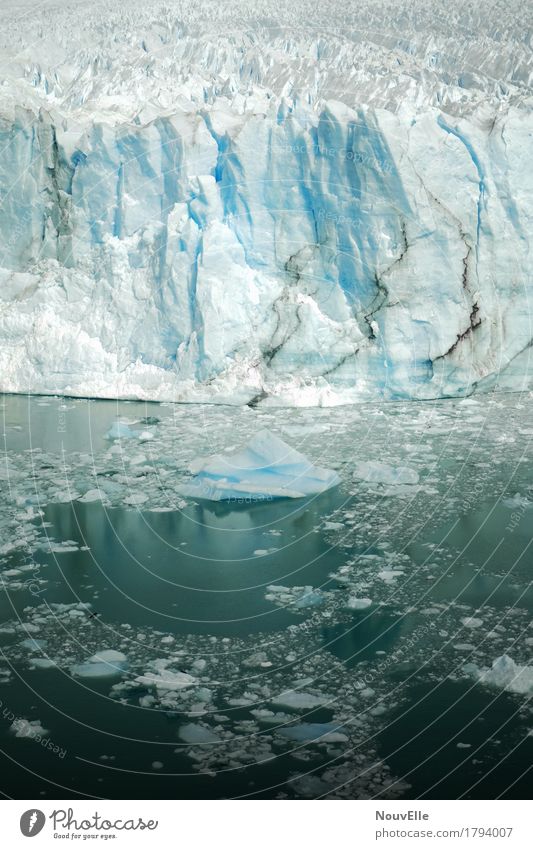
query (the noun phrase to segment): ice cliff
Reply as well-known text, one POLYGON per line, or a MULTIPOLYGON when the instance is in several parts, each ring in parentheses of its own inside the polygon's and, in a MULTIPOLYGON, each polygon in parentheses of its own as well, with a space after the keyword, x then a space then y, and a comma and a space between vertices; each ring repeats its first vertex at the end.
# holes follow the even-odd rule
POLYGON ((274 4, 106 3, 89 8, 80 2, 44 3, 34 12, 6 2, 1 13, 0 128, 0 389, 4 391, 260 404, 335 404, 375 398, 431 398, 528 385, 532 339, 530 244, 533 194, 532 41, 528 3, 464 5, 452 0, 441 17, 438 6, 423 2, 317 5, 299 0, 281 13, 274 4))

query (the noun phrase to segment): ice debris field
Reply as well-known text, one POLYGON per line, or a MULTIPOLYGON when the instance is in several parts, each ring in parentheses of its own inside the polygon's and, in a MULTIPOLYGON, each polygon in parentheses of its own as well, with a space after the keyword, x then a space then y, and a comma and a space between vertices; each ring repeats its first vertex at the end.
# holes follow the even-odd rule
POLYGON ((448 3, 445 11, 423 0, 343 5, 298 0, 283 9, 266 2, 259 12, 247 3, 101 3, 88 7, 79 0, 40 3, 31 13, 10 2, 1 4, 2 83, 0 92, 0 390, 101 397, 250 404, 329 405, 380 398, 438 398, 529 385, 531 345, 532 60, 528 3, 448 3))
MULTIPOLYGON (((42 688, 47 676, 57 676, 64 694, 69 680, 84 688, 84 702, 94 693, 106 696, 116 712, 113 728, 131 720, 137 762, 158 775, 188 774, 205 778, 223 795, 228 787, 215 782, 243 776, 237 792, 256 792, 245 777, 250 769, 261 769, 271 782, 270 794, 300 798, 405 797, 417 780, 390 765, 381 748, 386 728, 413 709, 413 688, 424 686, 437 692, 440 706, 449 686, 462 716, 469 699, 485 708, 503 699, 513 723, 482 744, 483 722, 461 723, 448 742, 463 776, 479 770, 480 776, 532 727, 533 637, 529 559, 523 554, 533 509, 528 459, 532 432, 529 411, 531 397, 493 393, 485 397, 412 406, 412 402, 307 410, 204 406, 194 407, 11 396, 4 398, 4 427, 10 450, 2 457, 2 584, 8 602, 0 629, 0 679, 5 692, 16 692, 19 673, 42 688), (275 522, 256 528, 244 563, 268 610, 290 616, 288 627, 271 631, 265 616, 263 632, 214 635, 207 624, 196 634, 194 623, 170 619, 165 627, 130 622, 125 611, 101 616, 107 582, 116 580, 115 564, 92 562, 76 596, 65 577, 79 570, 69 558, 90 556, 100 536, 105 542, 114 515, 134 515, 145 534, 151 516, 189 512, 197 492, 183 493, 193 470, 212 474, 227 463, 249 469, 266 448, 270 463, 310 457, 339 477, 338 485, 309 499, 334 498, 330 509, 321 508, 310 534, 324 539, 336 562, 311 584, 296 569, 277 582, 257 578, 262 561, 278 553, 290 566, 294 541, 275 522), (71 507, 87 511, 89 536, 75 540, 65 533, 63 521, 48 521, 48 510, 71 507), (468 524, 482 507, 486 547, 478 538, 469 549, 454 529, 468 524), (95 591, 96 573, 103 569, 105 581, 95 591), (167 716, 163 732, 153 724, 167 716)), ((85 737, 75 725, 72 748, 105 777, 128 764, 132 745, 85 737)), ((55 711, 21 709, 18 737, 10 731, 9 738, 27 752, 43 728, 66 749, 65 728, 55 711)), ((259 507, 211 503, 199 533, 209 533, 210 518, 259 507)), ((286 499, 286 510, 298 511, 299 499, 286 499)), ((182 593, 181 586, 168 586, 165 595, 182 593)), ((174 581, 181 582, 178 558, 174 581)), ((114 792, 104 783, 97 792, 114 792)))

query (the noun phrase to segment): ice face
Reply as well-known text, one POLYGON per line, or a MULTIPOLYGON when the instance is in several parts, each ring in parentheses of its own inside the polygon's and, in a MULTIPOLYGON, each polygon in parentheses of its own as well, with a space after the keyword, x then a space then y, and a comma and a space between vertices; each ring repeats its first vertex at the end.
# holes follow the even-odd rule
POLYGON ((233 454, 227 455, 218 454, 204 460, 196 460, 189 467, 194 476, 192 483, 180 486, 180 494, 215 501, 228 500, 242 503, 280 498, 298 498, 323 492, 339 484, 340 480, 335 471, 313 465, 308 459, 265 428, 254 436, 245 448, 233 454))
POLYGON ((193 3, 163 6, 130 1, 100 4, 92 16, 79 15, 78 3, 42 4, 31 19, 4 8, 0 30, 7 77, 0 94, 0 299, 0 389, 108 397, 326 406, 364 399, 449 397, 498 386, 519 389, 529 375, 531 284, 532 117, 530 103, 531 56, 522 34, 528 29, 527 6, 514 0, 506 6, 505 38, 494 39, 494 9, 468 9, 454 0, 448 17, 433 14, 421 0, 398 5, 394 14, 386 4, 322 4, 311 25, 305 0, 281 10, 271 3, 272 27, 254 19, 244 2, 219 7, 224 32, 193 3))

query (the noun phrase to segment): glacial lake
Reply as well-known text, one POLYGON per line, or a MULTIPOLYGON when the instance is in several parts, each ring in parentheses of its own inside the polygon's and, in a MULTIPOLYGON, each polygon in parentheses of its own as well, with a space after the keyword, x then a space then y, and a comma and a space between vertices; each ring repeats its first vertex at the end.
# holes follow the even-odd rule
POLYGON ((489 399, 372 405, 324 410, 268 410, 11 396, 2 396, 3 418, 0 632, 0 731, 5 792, 18 798, 285 798, 522 798, 527 795, 533 752, 531 693, 484 676, 498 657, 509 656, 518 670, 531 665, 533 599, 530 580, 533 532, 527 398, 492 395, 489 399), (319 496, 237 506, 183 498, 178 491, 192 459, 242 445, 259 427, 268 428, 319 464, 337 470, 342 484, 319 496), (388 467, 416 469, 417 484, 397 486, 356 476, 367 457, 388 467), (127 422, 137 437, 116 441, 105 436, 116 419, 127 422), (98 656, 111 657, 99 675, 98 656))

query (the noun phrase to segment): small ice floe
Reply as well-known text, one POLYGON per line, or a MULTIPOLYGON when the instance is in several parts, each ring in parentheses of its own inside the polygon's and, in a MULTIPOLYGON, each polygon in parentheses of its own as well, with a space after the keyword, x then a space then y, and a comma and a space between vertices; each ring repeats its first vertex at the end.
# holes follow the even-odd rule
POLYGON ((252 710, 250 712, 259 723, 267 725, 282 725, 294 720, 294 714, 290 714, 282 712, 276 712, 261 708, 252 710))
POLYGON ((32 657, 30 661, 30 666, 39 669, 49 669, 54 668, 58 665, 54 660, 47 658, 40 658, 32 657))
POLYGON ((17 718, 12 723, 9 730, 18 738, 37 739, 45 738, 48 734, 48 730, 44 728, 39 720, 35 720, 29 721, 23 718, 17 718))
POLYGON ((384 485, 384 489, 380 490, 381 494, 388 496, 392 495, 407 496, 418 490, 414 488, 419 481, 418 471, 410 467, 389 465, 378 461, 369 460, 356 462, 354 470, 354 477, 369 484, 377 484, 384 485))
POLYGON ((471 629, 475 629, 481 627, 483 624, 483 620, 473 617, 465 617, 460 620, 464 626, 471 629))
POLYGON ((137 434, 133 431, 131 429, 127 423, 121 421, 117 421, 112 424, 112 426, 106 434, 106 438, 110 440, 137 438, 137 434))
POLYGON ((208 728, 200 724, 190 723, 180 727, 178 731, 178 737, 184 742, 193 745, 199 745, 217 743, 221 742, 221 738, 215 734, 208 728))
POLYGON ((194 477, 192 481, 180 487, 180 494, 215 501, 225 500, 240 503, 271 500, 275 498, 298 498, 320 493, 339 484, 340 480, 336 472, 312 464, 310 460, 267 430, 262 430, 241 450, 233 454, 221 454, 194 461, 189 468, 194 477))
POLYGON ((342 733, 341 728, 334 722, 332 723, 305 723, 277 729, 277 733, 281 736, 292 741, 299 742, 319 743, 348 742, 348 738, 346 734, 342 733))
POLYGON ((386 583, 390 583, 394 582, 396 578, 401 576, 405 574, 404 570, 387 569, 381 571, 377 573, 377 577, 386 582, 386 583))
POLYGON ((128 496, 124 499, 124 503, 131 506, 135 506, 143 504, 148 500, 148 496, 143 493, 135 493, 128 496))
POLYGON ((79 551, 79 546, 77 542, 73 540, 69 540, 58 542, 50 538, 47 542, 40 546, 41 550, 53 553, 71 553, 79 551))
POLYGON ((368 598, 359 598, 352 596, 348 598, 346 605, 348 609, 355 610, 363 610, 368 608, 372 606, 372 600, 368 598))
POLYGON ((520 509, 524 510, 526 509, 533 508, 533 501, 531 501, 525 496, 516 493, 514 496, 504 499, 502 503, 506 507, 512 510, 516 509, 520 509))
POLYGON ((303 586, 287 587, 280 585, 268 585, 265 600, 272 601, 281 606, 291 605, 299 609, 320 606, 324 601, 324 597, 322 593, 311 586, 303 586))
POLYGON ((480 669, 474 664, 468 664, 464 670, 470 673, 481 683, 502 690, 525 695, 533 694, 533 666, 521 666, 517 664, 507 654, 494 659, 491 669, 480 669))
POLYGON ((310 710, 327 705, 330 702, 334 701, 334 696, 325 694, 316 694, 304 691, 288 690, 271 699, 271 703, 276 706, 285 707, 300 710, 310 710))
POLYGON ((84 495, 78 498, 78 502, 85 503, 90 503, 100 501, 107 501, 107 495, 103 490, 99 489, 92 489, 87 491, 84 495))
POLYGON ((154 433, 150 431, 146 430, 145 430, 138 434, 138 439, 142 442, 150 441, 150 440, 154 439, 154 433))
POLYGON ((32 651, 38 651, 43 648, 47 645, 47 641, 42 639, 27 638, 20 642, 21 647, 26 648, 32 651))
POLYGON ((95 654, 86 661, 71 667, 71 673, 76 677, 88 678, 99 677, 109 677, 119 675, 126 669, 127 663, 127 657, 121 652, 113 650, 104 650, 95 654))
POLYGON ((172 691, 181 690, 197 683, 197 678, 186 673, 166 669, 161 671, 161 673, 155 673, 149 672, 142 676, 135 678, 135 683, 148 687, 154 687, 159 695, 172 691))

